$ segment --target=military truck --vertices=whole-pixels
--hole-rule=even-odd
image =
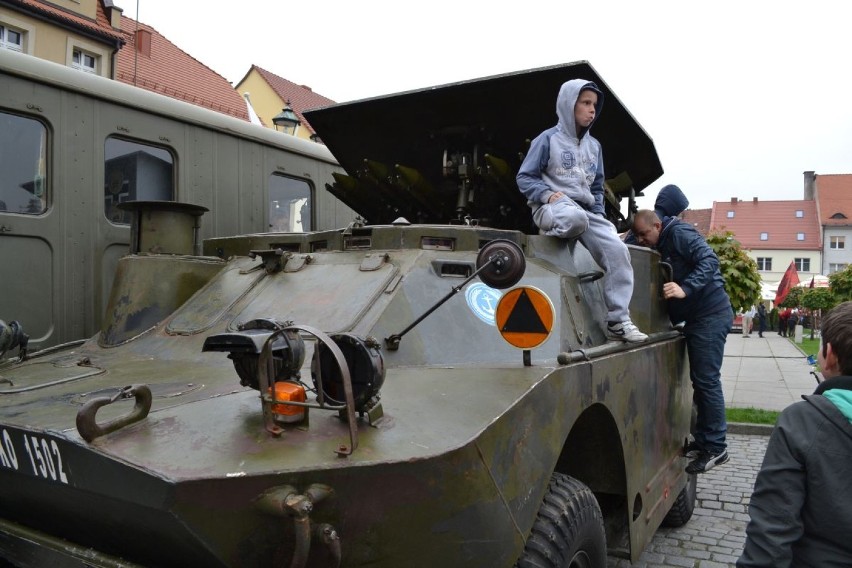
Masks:
[[[606,148],[610,215],[620,223],[619,197],[631,201],[662,172],[652,142],[588,62],[579,62],[344,104],[310,112],[309,119],[345,169],[327,189],[363,216],[342,229],[303,233],[259,233],[195,241],[203,208],[187,203],[139,202],[122,205],[132,217],[131,254],[120,260],[101,331],[85,342],[34,352],[26,350],[26,321],[3,324],[0,348],[18,356],[0,365],[0,557],[13,566],[226,566],[425,566],[605,566],[607,553],[636,560],[661,523],[683,524],[691,517],[696,477],[685,475],[682,449],[690,433],[691,399],[683,338],[668,322],[661,287],[668,273],[656,252],[630,247],[636,282],[631,317],[651,337],[641,345],[606,341],[600,269],[580,243],[537,234],[512,179],[530,138],[553,121],[557,87],[570,78],[594,80],[608,98],[595,132]]]

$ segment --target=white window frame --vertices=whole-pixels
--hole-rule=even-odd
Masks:
[[[69,37],[66,44],[66,66],[90,73],[108,77],[109,70],[107,65],[110,60],[110,52],[102,46],[73,37]],[[85,55],[94,58],[94,68],[82,65],[74,62],[74,55],[75,51],[79,51],[81,55]]]
[[[845,236],[830,236],[830,241],[829,248],[836,250],[845,249]]]
[[[805,239],[805,233],[803,232],[798,232],[797,235],[797,240],[800,241],[804,241]]]
[[[801,257],[803,258],[795,258],[794,261],[797,271],[802,272],[810,272],[810,258]]]
[[[84,50],[75,48],[72,52],[72,68],[93,74],[98,74],[98,67],[99,59],[96,55],[89,53]],[[91,59],[91,65],[88,65],[87,58]]]
[[[734,218],[735,216],[735,212],[730,210],[728,211],[727,212],[727,218]]]
[[[0,24],[0,48],[6,49],[14,51],[23,52],[23,46],[25,33],[16,29]],[[9,37],[12,33],[17,36],[17,42],[12,42]]]
[[[31,53],[36,31],[34,27],[26,22],[2,13],[0,16],[0,27],[3,31],[0,35],[0,48],[9,49],[13,51],[24,53]],[[10,30],[20,34],[20,44],[8,44],[6,30]]]
[[[758,269],[758,271],[765,272],[772,271],[772,257],[757,257],[756,261]]]
[[[795,213],[795,217],[798,218],[802,218],[804,217],[804,213],[803,210],[796,210]]]
[[[848,267],[848,263],[830,263],[829,266],[829,274],[835,273],[836,272],[840,272],[844,270]]]
[[[769,233],[767,232],[761,232],[760,235],[760,240],[763,241],[768,241],[769,239]]]

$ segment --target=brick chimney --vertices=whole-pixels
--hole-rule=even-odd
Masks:
[[[815,200],[815,190],[816,192],[815,183],[816,175],[814,171],[804,171],[804,200]]]
[[[737,203],[737,199],[736,197],[732,197],[731,200],[731,204],[734,205]]]
[[[756,204],[758,203],[758,197],[753,197],[753,203]]]

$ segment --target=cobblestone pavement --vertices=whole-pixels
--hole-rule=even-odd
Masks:
[[[749,519],[747,509],[756,476],[766,450],[768,435],[728,434],[728,450],[731,458],[728,463],[699,476],[696,508],[689,522],[681,528],[660,528],[652,541],[636,563],[610,556],[607,564],[609,568],[720,568],[734,565],[742,550],[745,540],[745,529]]]

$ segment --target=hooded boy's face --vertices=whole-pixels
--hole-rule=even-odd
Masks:
[[[578,130],[588,128],[595,119],[596,107],[598,96],[593,90],[583,90],[579,95],[575,104],[574,111],[575,123]]]

